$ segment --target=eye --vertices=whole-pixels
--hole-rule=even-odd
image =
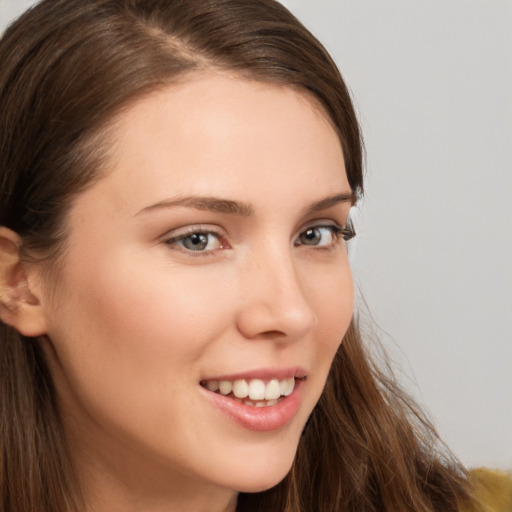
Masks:
[[[313,226],[306,229],[299,234],[295,242],[296,246],[300,245],[309,246],[324,247],[332,245],[341,235],[341,227],[334,225],[328,225],[326,226]]]
[[[173,237],[165,241],[166,244],[172,246],[177,246],[187,251],[198,252],[208,252],[213,251],[222,247],[222,243],[218,234],[213,232],[203,231],[193,231]]]
[[[300,233],[295,241],[294,245],[298,246],[300,245],[318,247],[328,247],[333,245],[338,241],[342,239],[347,241],[354,237],[355,233],[351,222],[348,219],[345,227],[341,228],[340,226],[334,224],[313,226],[309,227]]]

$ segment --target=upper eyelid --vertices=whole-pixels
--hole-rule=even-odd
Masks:
[[[193,234],[197,233],[212,234],[218,236],[219,238],[225,236],[225,231],[221,228],[210,225],[200,224],[195,225],[179,227],[168,231],[163,235],[159,237],[162,240],[168,240],[184,238]]]
[[[302,225],[295,236],[310,228],[319,227],[331,227],[336,228],[340,230],[344,229],[346,223],[342,224],[337,221],[333,219],[324,218],[322,219],[317,219],[309,221]]]
[[[315,219],[304,223],[300,229],[307,229],[308,227],[321,226],[327,226],[331,225],[340,227],[344,226],[337,221],[333,219],[325,218],[321,218],[319,219]]]

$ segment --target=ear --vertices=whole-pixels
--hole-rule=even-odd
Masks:
[[[21,239],[16,233],[6,227],[0,226],[0,318],[4,323],[13,327],[25,336],[33,337],[45,334],[47,329],[45,316],[39,299],[31,288],[31,281],[36,281],[36,264],[27,264],[22,261],[20,253]]]

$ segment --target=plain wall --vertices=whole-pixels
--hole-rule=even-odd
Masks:
[[[507,0],[285,0],[285,4],[317,35],[334,57],[352,90],[365,137],[367,152],[367,193],[355,216],[358,235],[350,249],[356,284],[371,313],[371,318],[361,298],[359,306],[366,330],[372,337],[379,336],[394,360],[402,367],[401,382],[431,413],[441,434],[466,465],[512,468],[512,66],[512,2]],[[0,0],[0,28],[32,2],[25,0]]]

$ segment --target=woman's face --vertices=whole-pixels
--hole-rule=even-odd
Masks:
[[[197,76],[141,99],[116,119],[110,146],[111,160],[103,178],[77,197],[69,215],[69,237],[57,284],[49,285],[43,302],[48,338],[44,346],[56,386],[71,450],[83,475],[97,475],[96,486],[124,486],[132,492],[141,486],[179,489],[183,494],[210,489],[258,491],[280,482],[290,468],[303,427],[322,391],[334,356],[350,322],[353,306],[353,288],[345,244],[340,233],[349,213],[351,196],[338,137],[319,107],[310,98],[291,89],[212,74]]]

